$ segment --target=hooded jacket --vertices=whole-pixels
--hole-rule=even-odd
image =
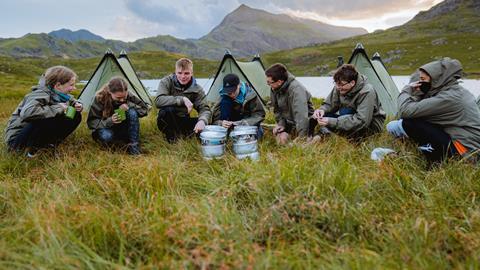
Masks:
[[[111,115],[104,119],[103,115],[104,106],[97,100],[96,96],[90,108],[87,120],[87,126],[93,131],[104,128],[111,128],[114,124],[112,120]],[[129,108],[134,108],[137,112],[139,117],[145,117],[148,113],[148,105],[146,104],[136,96],[130,92],[129,92],[127,97],[126,102]],[[114,113],[112,111],[112,116]]]
[[[15,139],[19,133],[29,122],[40,119],[52,118],[64,114],[64,109],[60,103],[60,97],[56,93],[49,89],[44,84],[42,85],[34,86],[31,92],[26,95],[12,114],[7,124],[4,138],[7,143]],[[76,101],[70,94],[70,102],[74,102]]]
[[[211,116],[211,112],[206,100],[206,96],[202,87],[196,83],[196,81],[192,76],[192,83],[187,88],[183,88],[178,82],[174,73],[165,77],[160,81],[155,101],[157,108],[168,106],[175,106],[177,111],[177,115],[181,117],[185,117],[189,115],[187,109],[184,105],[183,97],[187,97],[192,103],[194,108],[198,113],[198,119],[204,121],[207,125]]]
[[[257,126],[264,120],[265,116],[265,110],[263,105],[256,93],[253,89],[247,88],[246,96],[244,101],[241,105],[241,111],[244,118],[239,122],[243,125]],[[213,112],[212,123],[216,125],[221,125],[222,121],[220,118],[221,115],[220,104],[218,101],[214,107]]]
[[[287,124],[294,126],[299,136],[307,137],[309,126],[309,118],[313,113],[314,109],[311,100],[311,95],[301,83],[297,81],[292,74],[288,73],[288,77],[287,79],[280,88],[275,90],[271,89],[270,98],[271,96],[271,103],[274,109],[275,120],[279,126],[287,127]]]
[[[355,113],[351,115],[344,115],[337,118],[330,118],[327,127],[338,130],[345,131],[352,134],[363,130],[367,130],[373,132],[378,132],[382,131],[384,122],[386,117],[385,112],[383,111],[376,92],[372,85],[368,83],[367,79],[364,75],[359,74],[356,84],[350,91],[343,95],[335,88],[330,93],[320,108],[327,113],[335,113],[342,108],[351,108]]]
[[[458,60],[447,58],[441,60],[430,62],[419,69],[426,72],[431,78],[432,88],[425,94],[415,90],[409,85],[404,87],[398,97],[399,118],[420,118],[428,122],[442,126],[447,134],[449,134],[453,141],[457,140],[471,152],[480,148],[480,110],[476,104],[474,96],[467,90],[459,85],[458,81],[461,77],[462,71],[462,66]],[[413,81],[417,79],[419,75],[418,72],[412,76]]]

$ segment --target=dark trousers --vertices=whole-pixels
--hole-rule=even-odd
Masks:
[[[21,150],[27,148],[39,149],[44,148],[51,144],[55,145],[59,144],[78,127],[81,121],[81,113],[76,112],[74,119],[66,118],[63,114],[55,117],[43,119],[34,120],[30,122],[22,129],[17,137],[8,144],[10,150]]]
[[[242,110],[242,105],[241,105],[237,103],[229,97],[227,96],[222,96],[220,103],[220,120],[235,121],[239,121],[243,119],[244,117]],[[264,132],[262,128],[259,123],[259,125],[257,125],[257,139],[261,139],[263,136]]]
[[[104,128],[96,130],[92,133],[92,137],[97,141],[106,146],[110,146],[114,144],[139,144],[139,134],[140,124],[138,114],[136,110],[131,107],[126,113],[126,120],[109,128]]]
[[[450,136],[445,132],[441,126],[433,124],[423,120],[417,119],[403,119],[402,126],[409,138],[410,138],[418,144],[420,149],[430,163],[440,162],[447,157],[453,156],[457,153],[454,147]]]
[[[194,134],[193,130],[195,126],[198,121],[198,118],[192,118],[188,115],[184,117],[178,116],[175,106],[166,106],[159,109],[157,120],[157,126],[160,131],[165,134],[165,136],[168,142],[174,142],[179,139],[191,136]]]

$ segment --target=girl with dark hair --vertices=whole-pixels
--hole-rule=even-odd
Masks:
[[[132,155],[137,155],[141,153],[139,145],[139,118],[146,116],[148,112],[148,106],[136,96],[128,92],[128,84],[122,77],[113,77],[96,95],[94,101],[90,109],[87,121],[88,126],[92,131],[92,137],[103,145],[110,146],[114,144],[127,146],[127,152]]]

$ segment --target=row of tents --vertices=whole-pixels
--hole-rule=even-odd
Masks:
[[[94,99],[95,93],[113,77],[118,76],[125,78],[129,85],[129,90],[138,97],[152,107],[153,101],[146,88],[138,77],[125,51],[121,52],[118,58],[108,49],[88,82],[80,93],[79,100],[83,103],[85,108],[88,110]],[[237,74],[241,80],[249,83],[256,92],[266,107],[270,92],[270,88],[266,83],[265,68],[259,56],[255,56],[251,61],[247,62],[238,61],[228,52],[226,52],[213,79],[213,81],[207,93],[207,100],[212,103],[218,100],[223,78],[226,74],[233,73]],[[399,92],[381,59],[379,54],[375,53],[371,60],[368,56],[363,46],[359,43],[354,50],[348,62],[355,65],[359,72],[367,76],[368,80],[375,88],[383,108],[388,115],[394,116],[397,111],[396,100]]]

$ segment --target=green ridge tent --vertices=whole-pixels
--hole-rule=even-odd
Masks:
[[[386,89],[394,99],[395,101],[399,95],[399,91],[382,60],[379,53],[377,51],[373,56],[371,60],[372,63],[379,76],[379,77],[382,82],[386,87]]]
[[[355,65],[358,72],[364,75],[368,78],[368,82],[373,86],[376,91],[383,109],[388,115],[395,116],[397,112],[397,105],[396,101],[399,93],[397,88],[387,71],[381,62],[379,64],[377,59],[375,65],[369,58],[362,44],[359,43],[354,50],[348,63]]]
[[[134,70],[126,54],[123,51],[118,60],[110,50],[108,50],[102,59],[86,85],[81,92],[78,99],[83,105],[85,111],[88,111],[94,99],[96,92],[102,88],[112,77],[119,76],[124,78],[127,82],[129,91],[134,94],[150,106],[152,106],[152,101],[147,91],[139,79]]]
[[[218,101],[219,97],[219,91],[221,90],[224,76],[230,73],[238,75],[241,81],[246,82],[254,89],[265,106],[270,94],[270,88],[266,82],[265,70],[260,58],[257,54],[250,62],[244,62],[236,61],[232,55],[227,51],[224,56],[207,95],[207,101],[213,103]]]

